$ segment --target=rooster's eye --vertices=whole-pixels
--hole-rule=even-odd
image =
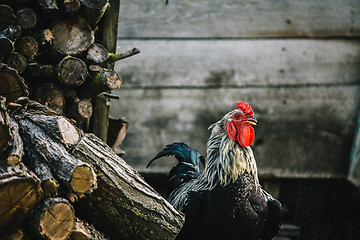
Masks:
[[[234,119],[238,120],[238,118],[239,120],[241,116],[239,114],[235,114],[237,115],[234,115]]]

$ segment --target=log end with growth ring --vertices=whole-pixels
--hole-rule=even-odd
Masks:
[[[73,145],[74,145],[79,141],[80,137],[80,135],[76,128],[65,118],[64,117],[60,117],[58,121],[58,125],[62,138],[66,144]]]
[[[93,189],[93,187],[96,183],[96,176],[91,166],[87,164],[77,166],[72,173],[72,175],[70,181],[70,186],[73,191],[77,193],[85,193]]]

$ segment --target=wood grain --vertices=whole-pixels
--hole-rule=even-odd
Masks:
[[[145,1],[134,0],[121,2],[119,37],[126,38],[243,38],[266,37],[332,37],[341,36],[354,37],[360,35],[360,2],[356,0],[345,0],[341,1],[335,0],[252,0],[247,1],[235,0],[222,1],[218,0],[199,0],[195,1],[187,0],[170,2],[169,5],[165,5],[165,1],[151,0]]]
[[[291,40],[269,40],[263,39],[259,40],[189,40],[185,41],[177,40],[119,40],[117,45],[124,49],[135,46],[141,49],[141,54],[115,64],[115,70],[120,73],[123,79],[123,88],[162,87],[221,87],[256,86],[291,85],[291,86],[315,84],[341,84],[360,83],[360,40],[307,40],[303,39]]]
[[[255,143],[253,147],[258,164],[259,171],[262,176],[290,177],[344,177],[347,171],[348,161],[360,100],[360,85],[353,86],[291,87],[267,88],[225,88],[203,89],[135,89],[117,90],[116,93],[120,95],[122,100],[113,101],[111,105],[111,117],[116,118],[124,115],[130,121],[127,136],[122,145],[126,152],[124,159],[138,171],[145,171],[146,164],[167,144],[177,141],[184,141],[204,154],[207,141],[210,133],[206,130],[210,124],[218,120],[226,113],[236,107],[235,102],[243,99],[251,104],[259,121],[255,130],[256,134]],[[167,173],[174,164],[174,160],[164,158],[155,163],[147,172]]]

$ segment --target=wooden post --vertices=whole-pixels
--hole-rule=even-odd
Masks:
[[[103,46],[110,52],[116,53],[117,35],[118,23],[120,7],[120,0],[110,0],[109,2],[111,7],[107,9],[100,23],[100,27],[99,38]],[[106,143],[107,138],[107,134],[109,123],[108,119],[110,102],[108,98],[104,97],[104,95],[98,95],[95,101],[95,106],[93,115],[94,117],[92,127],[93,125],[92,131],[95,135],[99,137]],[[107,67],[108,69],[113,70],[114,66],[114,63],[109,63]]]

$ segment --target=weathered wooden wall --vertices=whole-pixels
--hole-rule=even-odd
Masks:
[[[119,62],[116,67],[123,79],[123,88],[115,93],[120,95],[120,101],[112,101],[110,113],[113,118],[124,117],[130,121],[127,137],[124,142],[125,160],[140,171],[161,173],[168,172],[174,161],[169,159],[161,159],[149,169],[145,170],[146,163],[167,144],[176,141],[183,141],[204,153],[209,134],[207,127],[235,107],[235,101],[244,100],[251,104],[259,121],[256,127],[256,139],[253,147],[261,176],[285,177],[344,177],[347,172],[350,149],[353,138],[360,101],[360,2],[356,0],[316,0],[224,1],[217,0],[181,1],[171,1],[167,7],[162,0],[136,1],[121,1],[118,48],[123,50],[136,46],[141,50],[141,55]]]

